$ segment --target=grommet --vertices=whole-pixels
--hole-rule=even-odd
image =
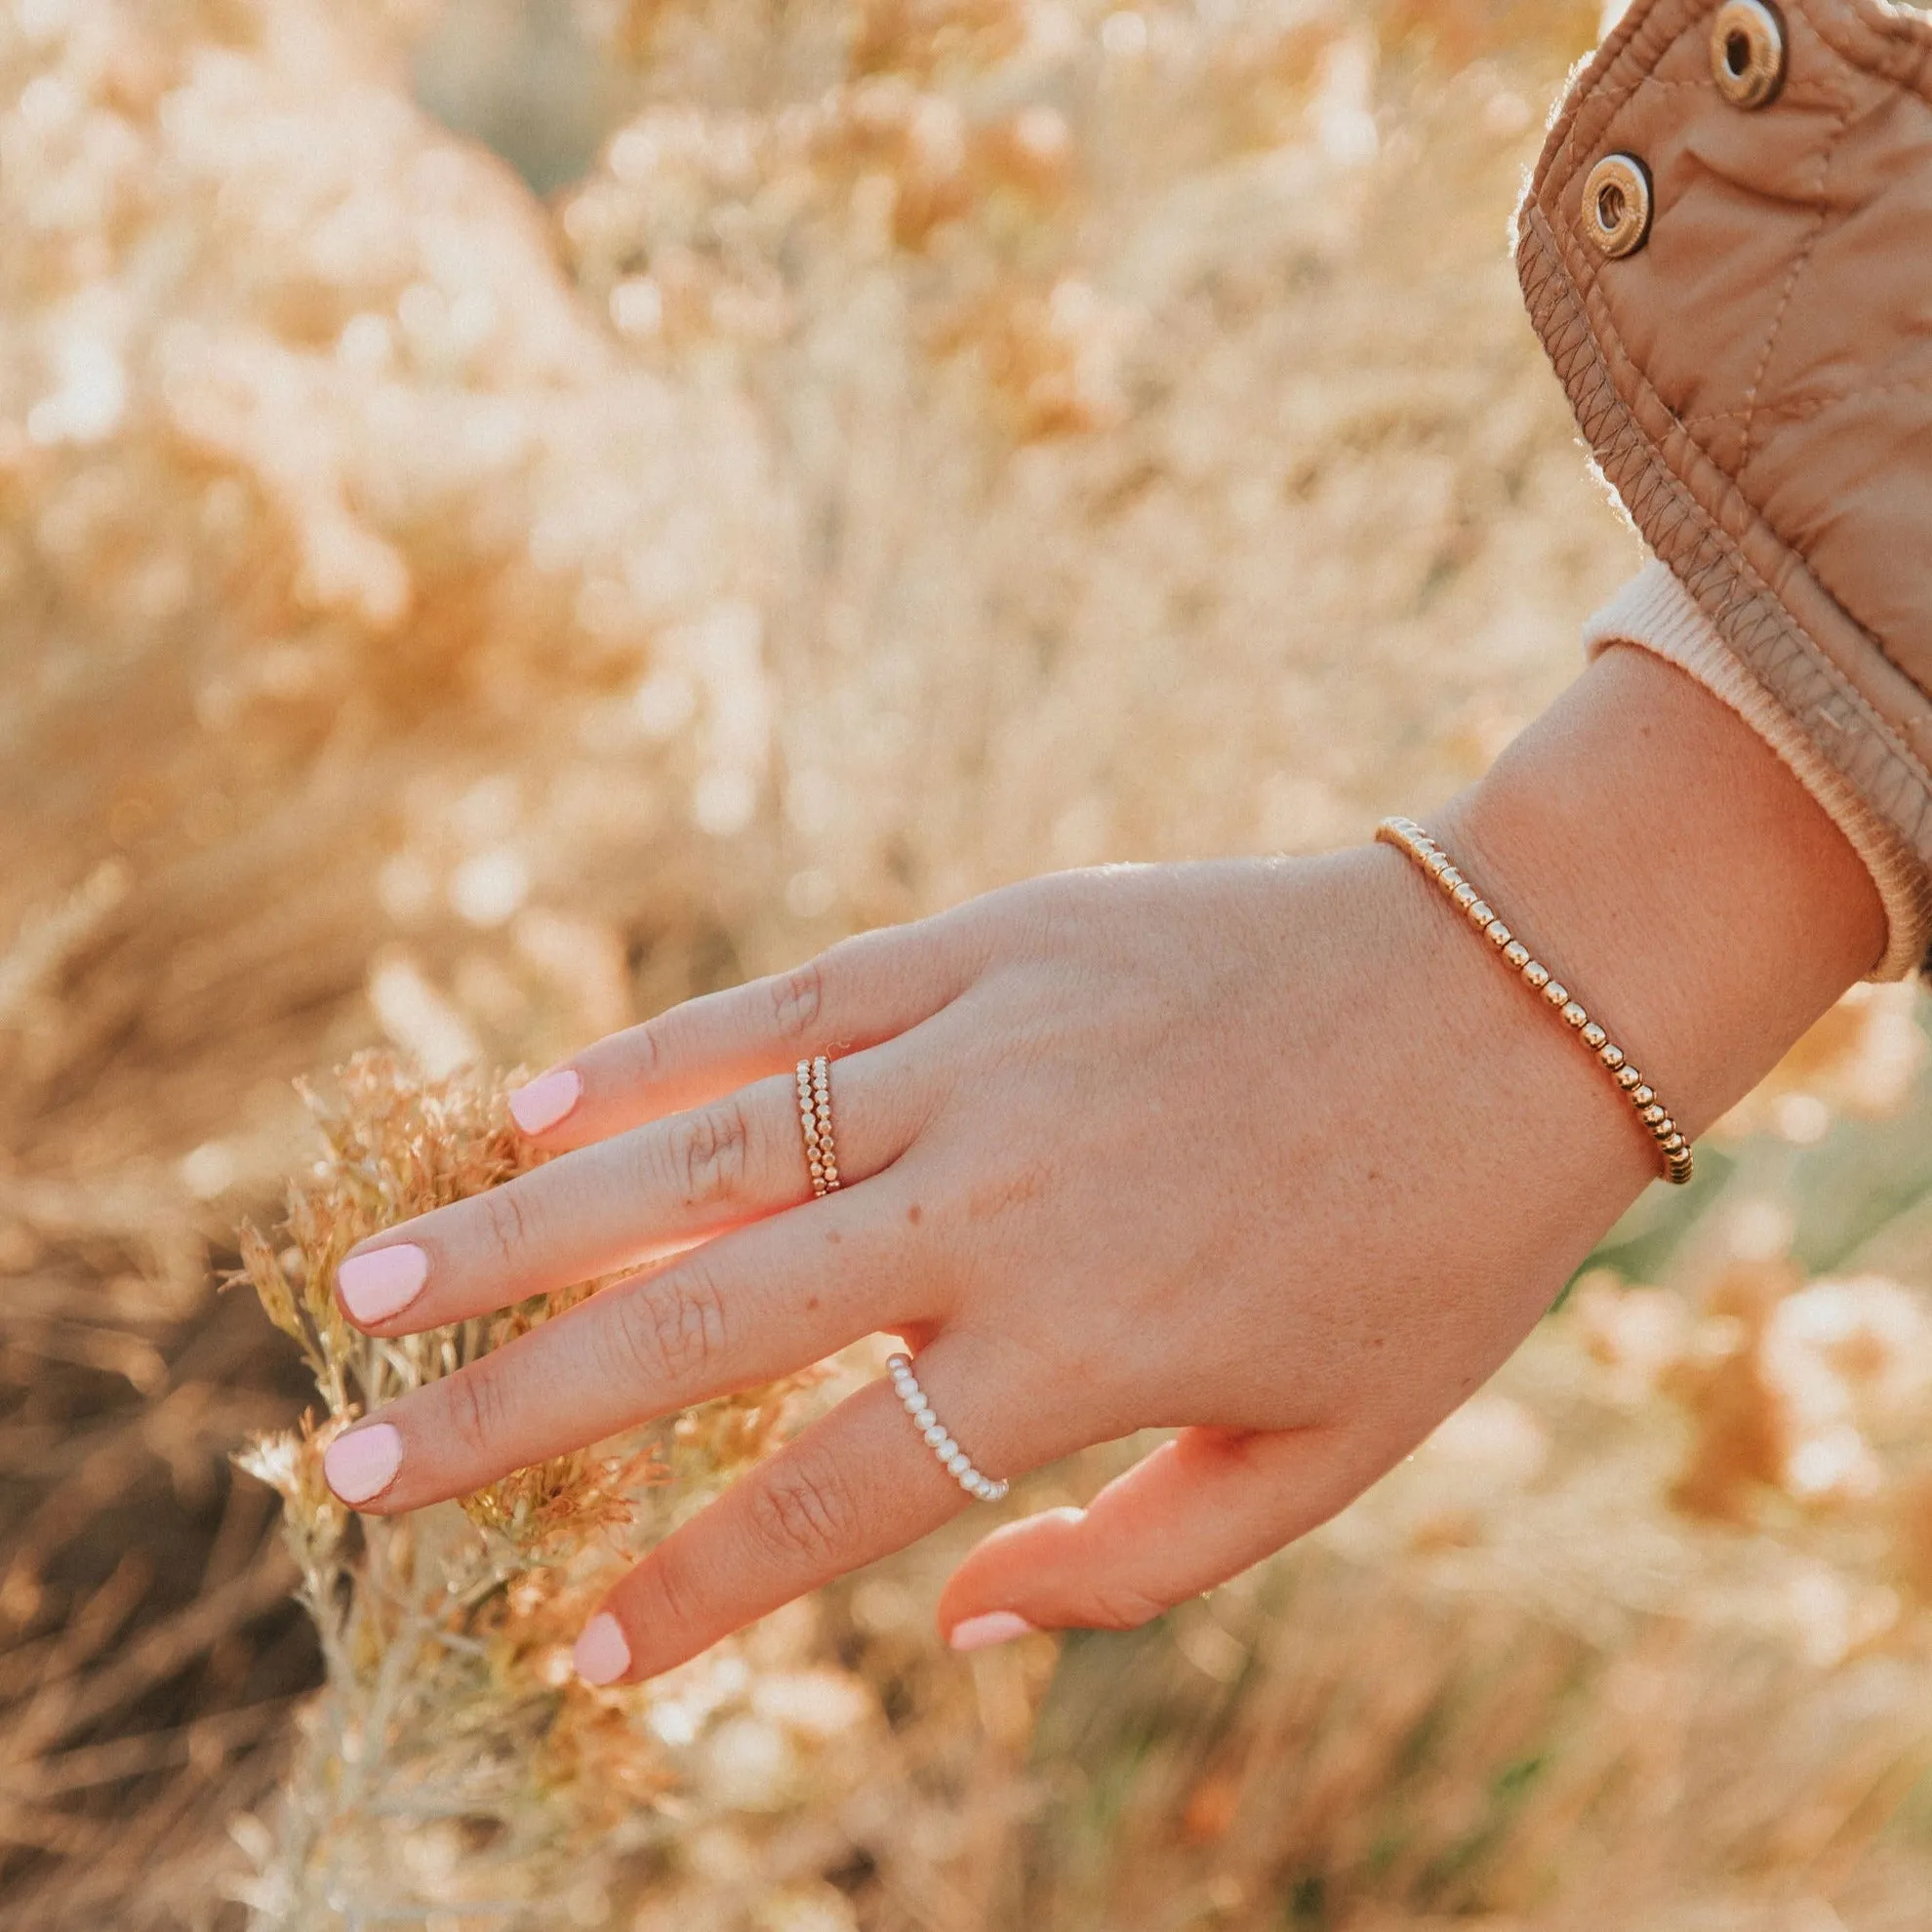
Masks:
[[[1601,159],[1591,170],[1584,185],[1582,205],[1583,223],[1591,241],[1607,258],[1616,259],[1630,255],[1642,246],[1648,235],[1652,213],[1652,194],[1649,175],[1642,162],[1630,154],[1614,153]]]
[[[1778,12],[1764,0],[1725,0],[1712,17],[1710,44],[1711,66],[1715,83],[1727,101],[1741,109],[1752,109],[1768,103],[1777,95],[1785,76],[1787,52],[1784,26]]]

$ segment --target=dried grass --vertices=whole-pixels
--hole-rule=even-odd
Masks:
[[[342,1336],[317,1285],[351,1235],[514,1159],[465,1064],[531,1064],[665,1002],[1049,864],[1326,844],[1459,785],[1569,675],[1576,621],[1635,554],[1583,474],[1563,406],[1520,319],[1501,236],[1541,105],[1594,26],[1594,8],[1445,0],[1123,10],[988,0],[522,6],[509,0],[33,0],[0,21],[0,1923],[15,1929],[213,1925],[393,1906],[409,1920],[840,1932],[1010,1926],[1905,1932],[1932,1893],[1925,1614],[1932,1551],[1923,1296],[1932,1281],[1932,1121],[1909,995],[1850,1003],[1735,1118],[1690,1201],[1645,1202],[1504,1381],[1374,1496],[1308,1546],[1149,1631],[952,1662],[935,1654],[925,1607],[963,1528],[768,1624],[644,1699],[597,1700],[543,1676],[610,1540],[546,1544],[562,1504],[637,1538],[758,1445],[704,1437],[668,1487],[612,1452],[360,1542],[334,1517],[298,1433],[262,1464],[296,1500],[297,1563],[232,1449],[321,1401],[318,1429],[436,1361]],[[423,1087],[368,1062],[327,1105],[322,1159],[288,1083],[382,1042],[428,1069]],[[546,202],[411,102],[436,107],[575,181]],[[1083,1494],[1110,1451],[1029,1480],[1026,1508]],[[267,1291],[299,1349],[214,1280],[241,1266]],[[299,1173],[292,1234],[231,1246]],[[463,1610],[411,1590],[459,1573],[485,1595]]]

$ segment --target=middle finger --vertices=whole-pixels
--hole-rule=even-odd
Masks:
[[[731,1232],[649,1274],[617,1282],[454,1373],[411,1390],[335,1439],[325,1455],[325,1472],[341,1500],[373,1512],[391,1513],[468,1493],[504,1474],[718,1395],[774,1380],[872,1331],[927,1323],[938,1313],[939,1284],[901,1210],[903,1187],[885,1179]]]
[[[354,1249],[338,1269],[338,1294],[347,1318],[373,1334],[402,1334],[452,1323],[674,1251],[710,1235],[812,1197],[793,1078],[787,1074],[757,1082],[707,1106],[658,1120],[570,1152],[502,1186],[389,1228]],[[925,1114],[918,1058],[897,1040],[832,1064],[831,1096],[840,1176],[848,1183],[875,1175],[906,1151]]]

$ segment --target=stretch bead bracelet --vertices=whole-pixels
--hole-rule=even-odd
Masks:
[[[1693,1175],[1693,1150],[1650,1084],[1578,1000],[1527,949],[1423,826],[1405,817],[1387,819],[1378,826],[1376,838],[1402,851],[1441,891],[1531,989],[1558,1014],[1589,1053],[1607,1072],[1657,1147],[1667,1181],[1680,1186]]]

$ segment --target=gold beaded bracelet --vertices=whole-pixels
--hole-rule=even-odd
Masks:
[[[1649,1083],[1569,990],[1537,961],[1423,826],[1405,817],[1387,819],[1377,828],[1377,840],[1398,848],[1434,882],[1476,930],[1485,936],[1507,964],[1560,1016],[1588,1051],[1603,1067],[1631,1107],[1663,1158],[1665,1179],[1679,1186],[1692,1180],[1693,1150]]]

